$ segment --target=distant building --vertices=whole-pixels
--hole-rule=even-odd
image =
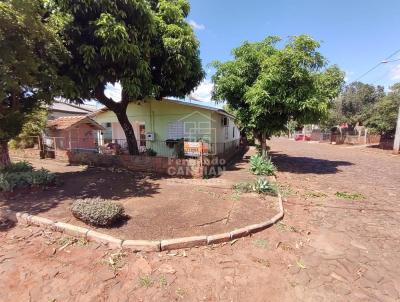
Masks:
[[[48,109],[48,120],[52,120],[56,119],[60,117],[71,116],[84,116],[92,113],[97,110],[95,106],[87,105],[78,105],[65,102],[61,101],[55,101]]]

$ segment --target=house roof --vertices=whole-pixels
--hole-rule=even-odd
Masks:
[[[60,117],[54,120],[49,120],[47,123],[47,127],[50,128],[57,130],[65,130],[77,125],[82,124],[88,124],[92,125],[95,129],[96,130],[104,130],[104,127],[99,124],[88,116],[84,116],[80,115],[81,116],[68,116]]]
[[[197,108],[199,108],[212,111],[232,118],[236,118],[233,115],[225,111],[225,110],[209,106],[192,103],[189,102],[176,99],[167,98],[163,98],[163,101],[182,105]],[[109,110],[107,107],[103,107],[98,110],[93,112],[94,113],[89,114],[89,116],[95,116],[100,113],[105,112]]]
[[[50,111],[55,111],[71,113],[79,115],[84,115],[89,114],[95,111],[97,109],[93,106],[85,105],[77,105],[69,103],[57,101],[55,101],[49,108]]]

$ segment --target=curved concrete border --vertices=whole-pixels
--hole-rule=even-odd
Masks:
[[[148,252],[155,251],[164,251],[202,246],[226,242],[258,232],[267,228],[283,218],[284,212],[281,193],[278,194],[279,213],[268,220],[258,224],[249,225],[245,227],[234,230],[230,232],[205,236],[186,237],[153,241],[151,240],[123,240],[115,237],[82,227],[77,226],[61,222],[55,222],[49,219],[26,213],[16,212],[15,217],[17,222],[42,227],[66,234],[71,236],[84,238],[89,241],[93,241],[105,244],[113,248],[123,248],[135,251],[144,251]]]

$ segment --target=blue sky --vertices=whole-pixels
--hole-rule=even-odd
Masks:
[[[269,35],[277,35],[285,39],[289,36],[303,34],[310,35],[322,43],[320,51],[324,54],[331,64],[337,64],[346,74],[346,81],[352,82],[372,67],[400,48],[400,0],[267,0],[190,0],[191,10],[188,21],[193,27],[200,42],[202,60],[204,68],[207,72],[207,77],[199,87],[194,91],[193,95],[210,105],[215,105],[209,102],[212,85],[210,78],[213,72],[206,66],[213,60],[225,61],[231,59],[231,50],[240,45],[244,41],[258,41]],[[372,72],[360,80],[364,82],[383,85],[387,87],[396,82],[400,82],[400,61],[387,64],[382,64]],[[119,95],[118,89],[108,89],[109,92]],[[400,58],[400,52],[393,59]]]
[[[350,82],[356,79],[372,67],[400,48],[400,0],[330,0],[263,0],[249,0],[245,1],[233,0],[191,0],[191,10],[188,20],[194,28],[201,45],[201,58],[208,77],[194,93],[194,95],[208,101],[212,85],[209,80],[213,72],[207,68],[207,64],[214,60],[224,61],[231,58],[231,49],[238,46],[245,40],[258,41],[269,35],[277,35],[285,39],[289,36],[303,34],[310,35],[322,43],[321,51],[327,58],[331,64],[338,64],[340,68],[346,72],[346,80]],[[361,79],[361,81],[388,86],[396,82],[400,82],[400,61],[382,65]],[[400,58],[400,52],[393,59]]]

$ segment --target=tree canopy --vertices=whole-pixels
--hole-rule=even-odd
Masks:
[[[66,53],[55,29],[55,24],[49,15],[44,3],[40,0],[27,1],[17,0],[5,0],[0,3],[0,166],[9,165],[9,159],[7,145],[8,141],[18,135],[22,130],[26,117],[39,106],[45,102],[51,102],[54,96],[59,93],[60,79],[57,75],[58,68]]]
[[[383,86],[375,86],[359,82],[352,82],[344,87],[338,98],[335,101],[330,111],[329,117],[325,123],[330,127],[336,126],[345,123],[355,125],[358,123],[363,123],[365,119],[365,115],[373,106],[377,102],[386,95]]]
[[[397,120],[400,103],[400,82],[391,87],[391,91],[386,95],[382,97],[377,101],[370,106],[363,116],[365,125],[369,128],[375,132],[383,134],[394,135],[396,127]]]
[[[246,42],[233,50],[233,60],[222,63],[215,62],[216,73],[213,77],[214,86],[213,97],[218,100],[226,101],[235,112],[240,124],[245,126],[243,130],[253,132],[265,145],[265,138],[284,130],[289,120],[295,120],[300,123],[314,123],[327,116],[329,106],[332,100],[339,94],[344,76],[337,66],[327,66],[327,61],[318,51],[319,43],[308,36],[302,35],[290,38],[281,48],[278,47],[279,37],[268,37],[262,41],[253,43]]]
[[[132,126],[127,118],[126,111],[129,102],[141,101],[149,97],[160,99],[165,96],[184,96],[197,86],[204,76],[199,55],[199,44],[192,29],[186,20],[190,7],[186,0],[78,0],[54,0],[56,10],[65,23],[62,35],[70,55],[70,60],[66,62],[61,70],[62,74],[72,79],[73,85],[65,90],[65,98],[82,102],[87,99],[96,99],[115,113],[126,135],[129,151],[132,155],[139,152]],[[108,83],[120,83],[122,87],[121,102],[117,102],[105,95],[104,90]]]

